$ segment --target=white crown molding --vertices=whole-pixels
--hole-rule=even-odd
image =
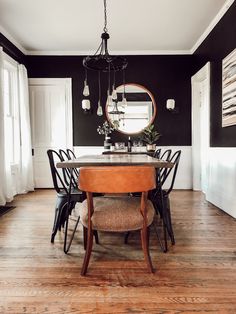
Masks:
[[[110,54],[113,55],[190,55],[192,51],[188,50],[145,50],[125,51],[112,51],[111,49]],[[27,51],[27,55],[48,56],[52,55],[53,56],[80,56],[93,55],[95,51]]]
[[[12,36],[0,25],[0,32],[13,44],[24,54],[26,55],[27,54],[27,50]]]
[[[197,41],[191,49],[190,51],[192,55],[194,53],[206,38],[217,24],[228,10],[234,2],[236,0],[228,0],[222,7],[220,11],[218,13],[214,18],[202,35],[201,35]]]

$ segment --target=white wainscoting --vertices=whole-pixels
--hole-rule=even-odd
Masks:
[[[235,218],[236,218],[236,148],[215,148],[211,147],[209,150],[208,179],[208,186],[206,196],[207,200],[227,213]],[[183,146],[179,147],[175,146],[166,146],[160,147],[163,151],[170,148],[174,151],[181,149],[182,153],[174,188],[177,189],[192,189],[192,150],[190,146]],[[103,150],[102,146],[87,147],[85,146],[78,146],[73,148],[77,156],[95,154],[101,154]]]
[[[179,150],[179,149],[182,151],[181,156],[179,167],[176,179],[174,188],[177,189],[192,189],[192,157],[192,153],[191,146],[165,146],[161,147],[163,151],[167,149],[172,149],[173,152]],[[76,156],[89,155],[100,154],[104,151],[102,146],[75,146],[74,149]]]
[[[227,213],[235,218],[236,218],[236,148],[215,148],[211,147],[209,150],[210,154],[209,159],[209,166],[208,187],[206,195],[206,199],[213,204],[220,208]]]

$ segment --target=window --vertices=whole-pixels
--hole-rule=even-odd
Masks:
[[[5,140],[6,138],[5,145],[5,155],[8,160],[10,160],[11,164],[18,164],[19,158],[19,152],[18,148],[20,139],[19,120],[19,104],[17,100],[18,96],[17,66],[13,64],[6,60],[4,60],[4,73],[3,80],[4,84],[3,88],[4,102],[4,110]]]

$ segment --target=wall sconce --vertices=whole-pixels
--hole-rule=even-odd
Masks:
[[[166,109],[170,111],[170,112],[175,114],[179,113],[179,109],[176,107],[175,106],[175,100],[173,99],[167,99],[166,104]]]
[[[84,111],[84,113],[88,113],[90,111],[91,107],[90,100],[88,99],[83,99],[82,102],[82,108]]]

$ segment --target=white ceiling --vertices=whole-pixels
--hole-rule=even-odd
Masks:
[[[111,37],[109,41],[109,50],[116,53],[133,54],[151,54],[192,53],[223,15],[234,0],[107,0],[108,22],[108,30]],[[103,11],[103,0],[0,0],[0,31],[27,54],[87,54],[95,51],[99,44],[104,22]]]

